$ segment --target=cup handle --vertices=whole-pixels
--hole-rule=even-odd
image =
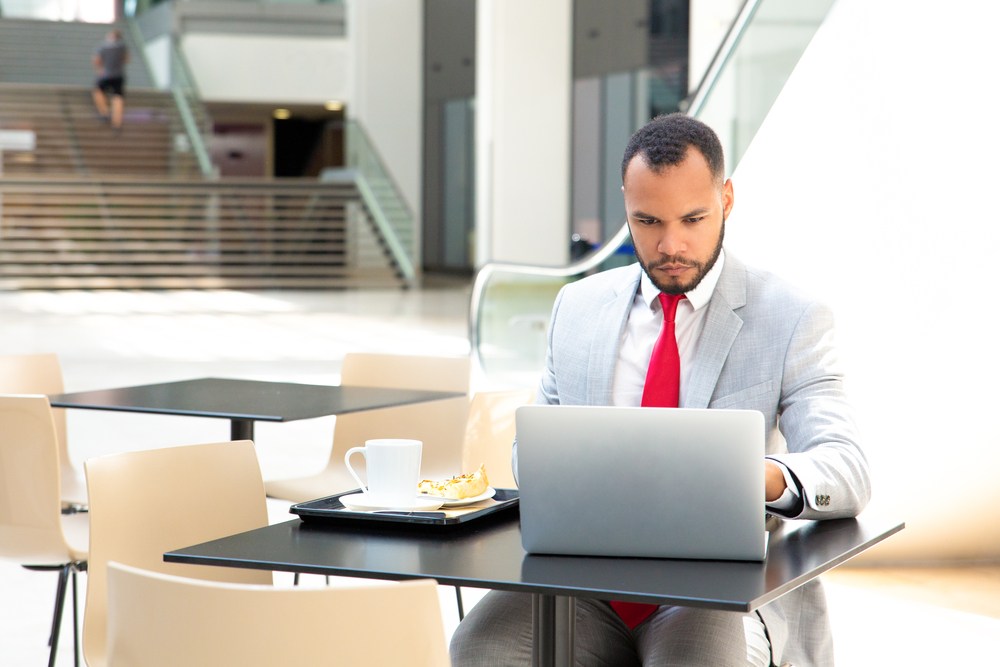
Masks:
[[[355,479],[363,493],[367,496],[369,495],[368,489],[351,465],[350,458],[354,453],[359,453],[363,456],[365,456],[365,447],[361,446],[357,447],[353,447],[346,452],[344,459],[345,464],[352,477]]]

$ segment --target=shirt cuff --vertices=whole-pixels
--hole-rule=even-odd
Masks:
[[[780,469],[782,473],[786,484],[786,488],[780,497],[775,500],[770,502],[766,502],[766,508],[786,512],[794,510],[798,504],[800,499],[800,494],[796,484],[788,468],[782,463],[774,459],[768,459],[777,465]]]

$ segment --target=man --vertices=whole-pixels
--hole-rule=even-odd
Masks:
[[[538,402],[553,404],[651,405],[643,397],[652,351],[665,321],[659,295],[681,295],[674,321],[679,362],[679,394],[673,399],[679,407],[755,409],[765,416],[767,452],[764,462],[767,512],[785,517],[820,519],[854,516],[866,505],[870,492],[868,470],[847,400],[832,336],[832,314],[768,273],[746,267],[723,249],[725,222],[735,202],[732,182],[724,178],[723,150],[714,132],[702,123],[679,113],[656,118],[631,137],[622,164],[624,203],[638,264],[603,272],[566,286],[557,297],[550,326],[548,351]],[[833,665],[832,646],[822,586],[816,580],[749,614],[670,606],[622,605],[583,599],[577,601],[576,661],[579,665],[794,665],[801,667]],[[521,665],[530,663],[531,601],[527,594],[493,591],[469,612],[451,640],[454,665]]]
[[[129,61],[128,49],[122,38],[121,30],[113,29],[107,33],[105,40],[95,53],[92,60],[97,77],[92,94],[95,106],[102,119],[109,122],[116,131],[120,131],[123,122],[124,106],[125,66]]]

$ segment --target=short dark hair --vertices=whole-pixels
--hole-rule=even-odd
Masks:
[[[621,173],[623,184],[628,165],[636,155],[641,154],[649,166],[655,171],[665,166],[672,166],[682,162],[689,147],[693,146],[704,156],[714,176],[721,182],[725,175],[724,156],[720,140],[714,131],[703,122],[682,113],[672,113],[655,117],[632,135],[626,147],[621,167]]]

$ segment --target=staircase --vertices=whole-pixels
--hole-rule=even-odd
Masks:
[[[127,75],[124,128],[116,133],[95,115],[90,91],[94,75],[89,60],[109,26],[0,19],[0,129],[34,131],[37,145],[33,151],[4,151],[0,165],[0,289],[326,289],[405,286],[413,282],[412,266],[400,267],[399,256],[411,257],[414,238],[404,238],[400,247],[395,225],[412,235],[412,223],[392,224],[400,213],[357,189],[367,179],[344,176],[325,183],[310,179],[204,179],[170,93],[153,89],[135,46]],[[209,127],[208,118],[195,118],[200,127]]]
[[[174,181],[116,178],[102,179],[0,179],[0,289],[228,289],[401,287],[407,283],[395,268],[352,183],[319,183],[302,179],[235,179],[224,181]]]
[[[0,83],[0,128],[35,131],[37,148],[30,153],[4,152],[1,172],[4,176],[55,175],[107,176],[119,175],[172,178],[201,178],[201,172],[182,127],[171,95],[157,90],[127,90],[124,127],[119,134],[96,116],[89,88]]]

